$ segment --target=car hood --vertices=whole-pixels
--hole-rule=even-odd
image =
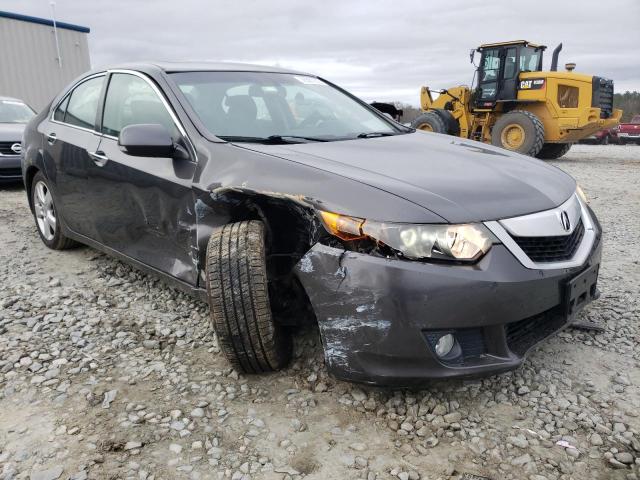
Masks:
[[[339,141],[280,145],[236,144],[240,146],[325,170],[386,191],[427,209],[451,223],[486,221],[512,217],[554,208],[566,201],[575,191],[576,185],[572,177],[562,171],[539,160],[480,143],[440,134],[417,132],[395,136]]]
[[[0,142],[16,142],[21,143],[22,137],[26,124],[0,123]]]

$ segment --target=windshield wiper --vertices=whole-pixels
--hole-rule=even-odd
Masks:
[[[324,138],[289,135],[273,135],[266,137],[238,136],[220,136],[221,139],[232,142],[244,142],[255,143],[278,144],[306,143],[296,140],[303,140],[319,142],[326,142],[330,140]]]
[[[398,133],[388,132],[364,132],[366,133],[361,133],[357,135],[357,138],[373,138],[378,137],[393,136],[397,134]]]
[[[270,141],[290,143],[285,139],[298,139],[311,141],[322,142],[326,142],[330,140],[323,138],[306,136],[288,135],[272,135],[266,138]]]

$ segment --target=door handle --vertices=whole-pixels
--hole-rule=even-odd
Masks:
[[[89,155],[93,160],[96,165],[101,167],[105,165],[109,160],[109,158],[105,155],[103,151],[99,150],[95,152],[88,152]]]
[[[47,137],[47,141],[49,145],[53,145],[56,142],[57,138],[56,134],[54,133],[50,133]]]

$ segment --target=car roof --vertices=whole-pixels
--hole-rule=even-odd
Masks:
[[[517,45],[524,44],[525,46],[529,46],[535,48],[539,48],[545,50],[547,47],[544,45],[535,44],[526,40],[514,40],[510,41],[491,43],[483,44],[478,47],[476,51],[480,51],[484,49],[495,47]]]
[[[27,104],[22,100],[17,98],[4,96],[0,96],[0,101],[10,101],[19,102],[25,104]]]
[[[233,71],[256,72],[279,73],[301,74],[308,75],[308,73],[277,67],[262,65],[240,63],[224,62],[212,62],[208,61],[196,62],[179,62],[157,61],[150,61],[146,62],[139,62],[113,65],[100,70],[125,69],[144,71],[154,68],[159,69],[167,73],[178,72],[203,71]]]

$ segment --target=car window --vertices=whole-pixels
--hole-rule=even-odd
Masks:
[[[393,135],[402,132],[387,121],[341,91],[320,79],[312,76],[270,72],[185,72],[171,73],[172,77],[205,127],[214,135],[227,139],[267,139],[272,136],[289,136],[310,139],[321,139],[327,141],[355,138],[359,135],[373,133]]]
[[[59,105],[54,113],[54,120],[62,122],[64,121],[64,118],[69,101],[71,95],[67,95],[65,98]]]
[[[506,53],[504,73],[504,78],[509,79],[513,78],[516,72],[516,48],[507,48]]]
[[[90,129],[94,129],[96,116],[104,79],[104,75],[86,81],[82,83],[74,89],[69,100],[64,117],[64,122],[68,124]]]
[[[0,100],[0,123],[27,123],[35,114],[32,109],[20,101],[8,99],[6,100]]]
[[[172,118],[163,103],[154,90],[145,80],[132,74],[116,73],[111,76],[107,92],[103,114],[102,129],[103,133],[112,136],[117,137],[122,129],[128,125],[141,124],[159,124],[165,126],[176,141],[179,137],[179,132]]]

